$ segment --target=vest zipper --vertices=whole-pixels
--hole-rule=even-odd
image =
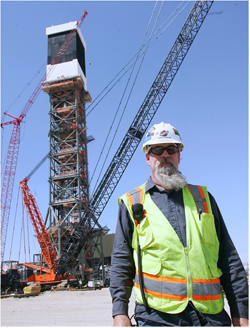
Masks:
[[[192,281],[190,267],[188,253],[188,249],[186,248],[184,248],[185,256],[186,260],[187,274],[187,296],[188,300],[191,300],[192,298]]]

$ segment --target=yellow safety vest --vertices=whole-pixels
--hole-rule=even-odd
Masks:
[[[170,223],[152,200],[150,194],[145,191],[146,183],[118,199],[124,202],[134,223],[134,231],[132,243],[136,268],[136,275],[134,283],[137,302],[143,303],[138,274],[138,257],[137,253],[138,239],[140,244],[142,261],[142,273],[145,296],[148,306],[162,312],[171,313],[181,313],[185,308],[190,300],[201,313],[214,314],[221,312],[224,307],[224,300],[220,283],[221,270],[217,266],[219,245],[209,198],[206,187],[189,185],[182,189],[186,222],[186,236],[187,244],[185,248]],[[132,206],[135,202],[143,204],[144,210],[144,217],[140,223],[133,219]]]

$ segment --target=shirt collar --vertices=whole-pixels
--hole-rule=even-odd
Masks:
[[[156,187],[158,191],[159,189],[156,185],[152,180],[150,176],[147,181],[147,184],[145,188],[145,193],[151,189],[155,187],[155,189]],[[168,194],[172,194],[177,192],[176,191],[172,191]],[[177,191],[178,192],[182,191],[181,190],[181,189]],[[163,192],[162,190],[161,192]]]
[[[152,181],[151,177],[149,177],[147,183],[145,190],[145,192],[149,191],[151,188],[156,187],[155,183]]]

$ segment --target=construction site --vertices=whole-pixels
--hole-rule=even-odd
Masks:
[[[85,104],[91,102],[91,97],[87,89],[87,83],[85,73],[85,42],[81,32],[80,27],[87,14],[86,10],[79,22],[68,23],[46,29],[46,34],[48,38],[48,52],[46,76],[41,83],[41,89],[49,95],[50,109],[49,113],[50,121],[49,140],[50,152],[20,184],[23,200],[41,250],[41,254],[34,254],[32,263],[19,263],[15,261],[3,261],[5,245],[10,186],[10,181],[15,172],[9,171],[9,162],[12,168],[16,154],[10,150],[5,170],[2,194],[2,275],[1,286],[3,292],[9,290],[19,293],[20,288],[29,282],[39,285],[43,289],[54,287],[66,279],[71,286],[79,286],[79,279],[83,285],[94,286],[94,281],[103,287],[105,278],[104,265],[103,238],[108,231],[108,227],[101,227],[94,212],[94,206],[90,206],[87,158],[87,144],[92,141],[86,134]],[[47,215],[44,222],[37,203],[28,186],[28,181],[48,156],[49,160],[50,172],[49,180],[50,198]],[[40,84],[20,116],[14,123],[14,128],[11,143],[18,143],[18,129],[22,119],[27,113],[29,108],[40,91]],[[112,245],[112,241],[107,259],[109,267]]]
[[[10,321],[11,312],[6,308],[15,307],[15,315],[20,316],[27,308],[39,306],[39,299],[48,304],[56,304],[58,309],[52,306],[47,311],[49,326],[112,326],[111,308],[112,304],[108,289],[110,280],[111,257],[115,235],[113,225],[111,230],[108,222],[101,220],[104,211],[109,202],[115,197],[114,203],[117,202],[116,188],[125,174],[125,180],[130,180],[131,190],[134,184],[132,175],[126,176],[125,172],[135,154],[140,151],[139,146],[146,132],[151,125],[156,114],[176,75],[181,74],[181,66],[193,43],[198,35],[204,21],[211,19],[213,6],[217,6],[213,11],[217,13],[220,8],[211,1],[195,1],[189,9],[187,17],[183,18],[171,47],[166,51],[164,62],[160,64],[158,72],[154,72],[155,79],[149,82],[149,90],[144,90],[144,99],[139,107],[133,109],[134,117],[128,118],[130,124],[113,154],[104,174],[93,190],[91,183],[90,171],[95,171],[93,162],[90,166],[89,153],[90,147],[96,142],[94,133],[90,135],[87,117],[87,106],[95,102],[87,76],[87,45],[82,30],[90,11],[85,10],[79,20],[46,27],[47,56],[45,73],[25,105],[19,116],[10,114],[3,108],[6,121],[1,123],[1,129],[13,129],[10,138],[5,162],[2,168],[1,218],[1,286],[2,310],[9,314],[4,317],[2,311],[2,326],[17,325],[17,321]],[[20,194],[25,211],[40,250],[32,255],[32,261],[20,261],[16,258],[8,257],[5,250],[7,244],[13,244],[10,229],[11,222],[16,221],[11,211],[14,201],[12,195],[17,184],[15,175],[18,165],[18,156],[21,139],[21,130],[40,93],[47,96],[47,107],[48,135],[47,154],[36,159],[37,165],[19,182]],[[34,193],[28,185],[45,162],[49,168],[47,178],[47,195],[48,200],[46,216],[42,216],[39,204]],[[104,321],[92,321],[95,312],[89,312],[89,317],[84,316],[75,304],[79,305],[84,301],[94,310],[98,310]],[[70,308],[65,309],[59,305],[63,297],[73,304],[75,321],[70,316],[66,321],[62,312],[70,312]],[[20,326],[45,326],[47,322],[34,323],[34,317],[39,314],[34,312],[32,317],[23,322]],[[131,317],[134,309],[134,294],[130,306]],[[113,216],[117,215],[118,205],[114,210]],[[148,176],[140,176],[142,183]],[[138,165],[137,170],[139,176],[140,169]],[[126,193],[126,187],[121,189]],[[164,110],[160,117],[165,115]]]

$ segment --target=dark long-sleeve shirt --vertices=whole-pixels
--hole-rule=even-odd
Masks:
[[[220,244],[218,266],[222,271],[221,282],[229,304],[232,318],[248,318],[248,287],[246,275],[244,268],[233,243],[230,237],[219,209],[213,196],[209,193],[212,210],[215,220],[215,225],[218,238]],[[121,200],[119,208],[118,218],[112,256],[112,264],[111,273],[110,290],[113,302],[113,316],[120,314],[128,315],[128,304],[131,294],[133,286],[133,280],[135,276],[135,266],[133,256],[132,242],[133,230],[133,223],[125,205]],[[186,233],[183,197],[181,190],[168,193],[157,188],[149,177],[145,192],[149,192],[152,199],[169,221],[180,239],[185,248],[186,245]],[[160,312],[152,309],[149,316],[142,304],[136,303],[136,308],[135,312],[145,319],[152,320],[161,323],[169,322],[169,314]],[[185,310],[189,311],[190,305]]]

